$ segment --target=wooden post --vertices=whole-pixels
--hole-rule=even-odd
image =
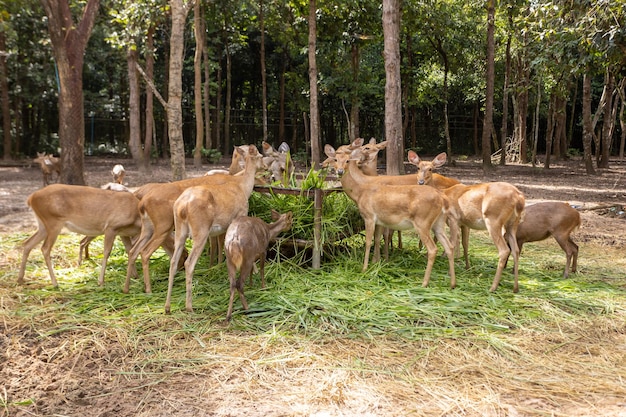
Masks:
[[[317,187],[314,191],[314,244],[312,258],[312,269],[320,269],[321,265],[321,256],[322,248],[321,239],[322,217],[322,207],[323,197],[322,190]]]

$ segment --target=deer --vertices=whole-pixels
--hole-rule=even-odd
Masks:
[[[279,181],[283,186],[287,186],[290,178],[293,174],[295,169],[290,156],[290,150],[289,146],[286,142],[282,142],[277,151],[275,150],[272,145],[264,141],[262,142],[263,156],[264,154],[263,162],[266,168],[270,173],[270,181],[274,182]]]
[[[61,163],[60,159],[55,157],[51,154],[41,153],[37,152],[37,157],[33,161],[39,164],[43,175],[43,187],[49,185],[52,178],[52,174],[56,172],[57,178],[57,182],[61,172]]]
[[[469,236],[469,230],[487,230],[498,251],[499,260],[493,282],[490,291],[495,292],[498,286],[509,255],[513,253],[514,265],[514,280],[513,293],[519,292],[518,279],[519,253],[516,236],[518,227],[524,216],[525,199],[523,194],[514,185],[504,182],[489,182],[470,185],[458,184],[442,191],[450,200],[454,206],[458,224],[461,229],[461,237],[466,270],[470,267],[468,254]]]
[[[428,259],[422,286],[427,288],[437,252],[437,246],[430,234],[431,229],[443,247],[449,262],[450,287],[455,289],[456,283],[454,268],[454,249],[445,233],[445,222],[451,207],[450,203],[443,193],[431,187],[422,187],[416,184],[408,185],[396,185],[387,183],[385,177],[374,177],[365,175],[358,166],[358,161],[362,159],[361,150],[357,148],[349,155],[345,153],[337,153],[333,147],[327,144],[324,151],[328,158],[324,163],[333,165],[339,176],[344,191],[357,205],[365,223],[366,234],[365,253],[362,271],[367,271],[372,240],[374,238],[375,245],[373,263],[380,259],[380,239],[381,229],[385,227],[396,230],[416,230],[427,249]]]
[[[417,180],[418,185],[429,185],[441,189],[448,196],[455,207],[454,211],[459,217],[457,221],[461,228],[461,236],[466,270],[470,267],[468,255],[469,235],[469,229],[482,230],[487,230],[499,253],[499,260],[495,276],[490,291],[495,292],[500,282],[502,273],[511,252],[513,252],[514,264],[514,283],[513,292],[518,293],[518,270],[519,252],[516,239],[517,229],[524,216],[525,197],[514,185],[503,182],[494,182],[471,185],[463,185],[456,180],[431,172],[446,163],[446,153],[439,154],[431,161],[420,160],[415,152],[409,151],[408,158],[410,162],[418,167]]]
[[[172,291],[174,279],[177,269],[176,265],[185,247],[186,240],[190,236],[193,242],[191,252],[185,262],[186,290],[186,310],[192,313],[192,283],[195,266],[209,237],[217,237],[225,234],[232,221],[237,217],[248,215],[248,201],[254,187],[256,172],[263,167],[262,156],[254,145],[250,145],[245,161],[246,167],[242,176],[229,176],[230,180],[219,184],[205,184],[188,188],[181,193],[174,203],[173,208],[175,236],[175,246],[170,263],[168,289],[165,306],[165,312],[170,313]]]
[[[122,164],[117,164],[112,168],[111,173],[113,177],[113,183],[117,183],[118,184],[123,185],[123,181],[125,176],[125,170]]]
[[[23,284],[27,259],[32,249],[43,240],[41,249],[48,269],[52,285],[58,288],[58,284],[52,265],[50,254],[59,234],[64,227],[73,232],[89,236],[104,235],[104,251],[98,284],[103,287],[107,261],[110,254],[115,237],[120,236],[128,252],[131,248],[131,237],[138,235],[141,229],[141,222],[137,206],[139,200],[131,193],[123,193],[84,186],[57,184],[52,184],[33,193],[28,197],[27,204],[33,211],[38,224],[38,230],[23,243],[23,252],[17,284]],[[129,265],[129,271],[136,276],[137,272],[133,265]]]
[[[231,184],[242,176],[221,174],[197,177],[168,183],[153,183],[144,185],[137,190],[135,194],[142,194],[139,203],[139,211],[141,218],[141,232],[129,255],[129,264],[134,262],[141,253],[144,284],[145,293],[151,293],[151,287],[149,269],[149,261],[152,254],[171,234],[174,229],[174,215],[173,208],[175,200],[188,188],[200,185],[209,185],[214,186]],[[245,146],[235,148],[235,152],[240,156],[232,158],[237,161],[245,155],[250,147],[257,148],[253,145]],[[211,263],[217,254],[220,240],[211,239],[211,247],[216,248],[215,253],[212,248]],[[130,286],[131,271],[128,270],[123,292],[128,293]]]
[[[524,243],[545,240],[552,235],[566,254],[566,263],[564,271],[563,278],[568,278],[570,271],[571,264],[571,272],[575,273],[577,268],[578,246],[571,238],[571,234],[578,230],[581,224],[581,218],[579,212],[566,203],[560,202],[541,202],[526,206],[524,219],[518,226],[516,237],[517,241],[517,245],[520,252]]]
[[[421,160],[415,151],[409,150],[407,156],[409,163],[417,167],[416,179],[418,185],[429,185],[438,189],[442,190],[461,183],[458,180],[438,174],[433,172],[433,170],[442,167],[447,161],[447,154],[443,152],[439,154],[431,161],[427,161]]]
[[[293,221],[293,216],[292,212],[281,214],[272,209],[271,214],[273,222],[268,224],[258,217],[241,216],[233,220],[227,230],[224,243],[230,287],[230,296],[226,320],[231,321],[235,291],[238,292],[244,311],[249,308],[244,294],[243,287],[245,280],[249,277],[252,284],[252,271],[256,261],[259,260],[261,283],[263,289],[266,285],[264,270],[267,248],[270,242],[282,232],[290,229]]]

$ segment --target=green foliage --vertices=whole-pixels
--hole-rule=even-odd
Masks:
[[[32,255],[27,268],[27,285],[15,288],[16,267],[0,266],[0,284],[11,287],[11,295],[20,299],[18,309],[4,311],[8,314],[21,317],[28,322],[46,323],[38,329],[45,336],[86,328],[95,331],[117,328],[127,329],[138,341],[159,329],[169,332],[194,334],[200,337],[215,331],[258,333],[274,332],[285,336],[295,334],[313,339],[344,338],[365,339],[385,337],[408,341],[437,338],[473,338],[496,344],[499,334],[522,328],[540,330],[544,325],[557,327],[566,322],[584,321],[599,316],[618,317],[626,311],[623,263],[580,258],[581,273],[562,279],[564,255],[556,243],[550,246],[525,245],[520,268],[520,293],[513,294],[510,267],[505,273],[498,291],[494,293],[488,291],[493,276],[497,254],[487,235],[475,231],[470,235],[472,269],[465,271],[457,261],[458,289],[450,290],[446,260],[438,256],[429,288],[420,287],[427,258],[410,233],[405,234],[404,250],[394,249],[389,261],[371,265],[365,273],[361,273],[363,251],[362,241],[355,237],[352,244],[323,262],[322,270],[312,270],[295,260],[271,254],[266,266],[267,288],[262,290],[256,275],[253,284],[246,283],[246,296],[251,307],[245,312],[236,301],[232,325],[227,330],[222,327],[228,302],[229,288],[225,264],[209,267],[207,257],[202,257],[195,270],[193,293],[194,314],[184,312],[185,285],[183,271],[175,276],[171,317],[163,314],[167,284],[169,257],[159,249],[151,260],[153,294],[144,294],[142,280],[133,280],[129,295],[121,292],[125,277],[127,257],[121,244],[117,242],[111,255],[104,288],[98,288],[96,280],[99,259],[86,262],[75,268],[78,235],[62,235],[54,249],[56,266],[60,288],[51,289],[43,258]],[[5,252],[24,239],[25,235],[3,236],[0,247]],[[92,242],[92,255],[101,254],[102,239]]]
[[[214,164],[219,162],[222,158],[222,154],[219,150],[215,149],[207,149],[203,147],[200,151],[201,155],[210,163]],[[192,152],[192,154],[195,153],[195,148]]]

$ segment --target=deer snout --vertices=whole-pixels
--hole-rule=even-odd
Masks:
[[[419,179],[418,182],[419,185],[424,185],[425,183],[426,182],[422,179]]]

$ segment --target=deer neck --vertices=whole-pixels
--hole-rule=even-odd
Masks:
[[[345,193],[354,200],[358,199],[361,194],[361,179],[365,176],[361,171],[356,160],[350,160],[346,170],[341,178],[341,182]]]

